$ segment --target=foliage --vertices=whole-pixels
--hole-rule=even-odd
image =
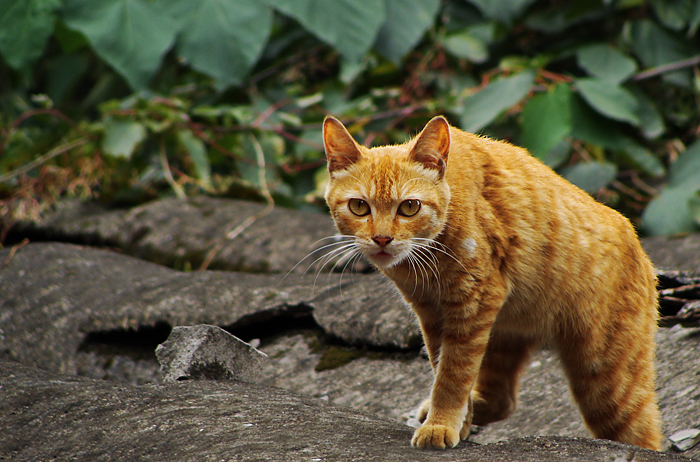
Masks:
[[[320,126],[325,113],[342,118],[361,142],[375,144],[402,141],[435,114],[445,114],[458,127],[518,143],[573,182],[641,224],[647,233],[662,234],[695,231],[700,220],[700,156],[698,99],[700,92],[700,0],[497,0],[335,0],[0,0],[0,217],[0,242],[11,220],[33,216],[61,195],[92,197],[116,204],[134,204],[167,194],[185,195],[202,193],[271,201],[291,207],[321,207],[325,175]]]

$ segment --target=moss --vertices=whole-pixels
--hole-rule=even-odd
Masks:
[[[334,346],[330,346],[324,350],[315,368],[317,372],[331,369],[335,369],[343,366],[360,357],[364,356],[364,354],[361,350],[349,349]]]

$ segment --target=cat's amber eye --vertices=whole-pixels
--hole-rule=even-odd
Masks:
[[[402,202],[399,206],[398,210],[398,214],[407,217],[411,217],[417,214],[421,207],[421,201],[414,199],[409,199],[411,200],[406,200]]]
[[[371,210],[370,209],[369,204],[365,201],[361,199],[350,199],[348,203],[348,207],[352,213],[358,216],[365,216],[369,214]]]

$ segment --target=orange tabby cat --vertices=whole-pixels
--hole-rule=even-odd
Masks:
[[[412,446],[424,448],[453,447],[468,436],[471,423],[483,425],[508,417],[516,407],[519,377],[533,349],[546,342],[559,353],[572,393],[593,436],[655,449],[660,447],[659,413],[654,388],[654,339],[657,326],[657,297],[655,272],[627,218],[599,203],[528,154],[525,150],[450,127],[444,117],[433,118],[418,136],[403,145],[368,148],[358,145],[340,122],[329,116],[324,123],[324,141],[331,178],[325,196],[339,231],[350,240],[352,251],[362,254],[394,282],[417,315],[435,376],[431,394],[418,411],[422,425],[414,433]]]

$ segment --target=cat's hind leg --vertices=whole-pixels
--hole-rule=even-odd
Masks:
[[[473,404],[473,414],[472,423],[479,425],[486,425],[493,422],[504,419],[514,412],[517,402],[520,375],[528,363],[532,352],[538,345],[538,341],[532,338],[516,334],[497,331],[493,330],[488,344],[471,397]]]
[[[594,437],[612,440],[656,450],[660,448],[661,441],[660,420],[655,391],[654,350],[655,320],[645,320],[635,316],[625,318],[618,315],[612,317],[607,326],[596,326],[586,329],[579,325],[567,333],[559,343],[560,356],[570,383],[570,388],[588,427]]]

